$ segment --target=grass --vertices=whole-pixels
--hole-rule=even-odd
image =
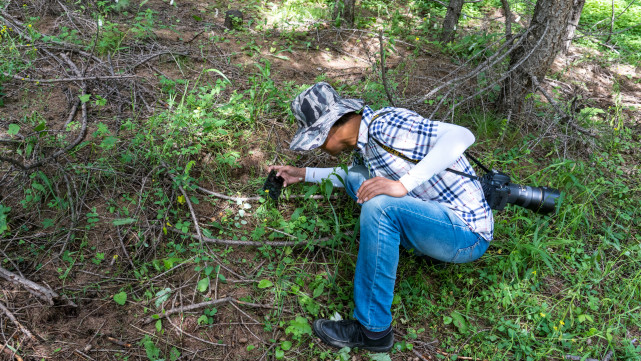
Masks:
[[[252,53],[251,62],[241,65],[242,80],[208,65],[182,80],[159,77],[157,97],[167,106],[146,117],[125,119],[118,129],[98,122],[86,143],[58,168],[31,173],[18,194],[0,204],[0,237],[29,236],[40,229],[67,234],[63,219],[76,216],[78,232],[63,247],[53,238],[15,241],[5,252],[21,267],[35,263],[35,270],[55,264],[52,281],[61,283],[63,291],[73,298],[92,298],[105,303],[105,317],[121,322],[161,314],[181,299],[186,304],[231,295],[245,302],[275,305],[264,311],[241,308],[258,324],[247,327],[259,336],[233,348],[232,358],[258,359],[265,353],[277,359],[360,359],[385,360],[384,356],[349,350],[331,350],[316,344],[309,327],[313,319],[338,314],[347,319],[353,310],[352,283],[358,247],[358,208],[343,191],[326,184],[289,187],[279,207],[269,200],[229,201],[196,193],[195,185],[210,185],[229,196],[253,196],[264,178],[263,169],[275,155],[281,163],[301,164],[326,160],[282,152],[275,139],[287,137],[294,127],[288,101],[306,85],[279,78],[279,66]],[[435,358],[458,358],[534,360],[561,358],[567,354],[601,359],[610,350],[620,359],[636,359],[641,350],[632,340],[639,337],[641,298],[641,246],[638,171],[637,135],[619,108],[604,110],[602,121],[584,125],[600,126],[603,135],[589,155],[572,148],[573,157],[562,157],[560,140],[527,133],[480,106],[457,116],[459,123],[473,130],[479,140],[474,151],[495,168],[509,171],[515,183],[560,188],[564,193],[556,215],[547,218],[514,206],[496,215],[495,238],[487,254],[473,264],[431,266],[408,254],[402,254],[392,311],[399,335],[390,358],[403,359],[414,356],[412,349],[424,351],[423,343],[437,339]],[[242,329],[227,323],[241,317],[230,305],[200,309],[195,317],[185,316],[182,329],[210,342],[227,343]],[[121,329],[123,338],[138,336],[141,359],[175,359],[188,352],[176,347],[175,329],[168,320],[157,320],[145,329],[145,336]],[[278,22],[297,30],[326,15],[328,3],[316,2],[310,7],[299,1],[286,1],[273,12]],[[247,247],[204,244],[171,231],[196,232],[188,203],[195,207],[203,234],[209,238],[245,241],[323,241],[302,247]],[[410,34],[404,26],[429,13],[434,5],[416,3],[411,17],[398,15],[396,3],[367,0],[361,6],[390,19],[390,33],[400,37]],[[381,84],[366,78],[341,89],[347,95],[362,97],[376,109],[388,105]],[[160,25],[161,19],[140,18],[141,37],[116,36],[97,51],[101,54],[117,52],[121,42],[140,41],[146,31]],[[445,56],[466,56],[487,40],[472,36],[444,51]],[[132,262],[116,247],[104,247],[101,234],[122,232]],[[69,214],[75,198],[66,193],[65,177],[73,177],[76,191],[87,204],[79,215]],[[585,24],[594,24],[607,15],[607,8],[592,2],[586,4]],[[24,57],[4,52],[3,72],[25,66]],[[36,112],[25,117],[20,130],[37,127],[44,118]],[[256,147],[269,155],[248,167],[242,162]],[[105,279],[83,283],[80,270],[103,273]],[[630,48],[632,34],[612,38]],[[286,38],[295,45],[308,41],[303,35]],[[299,194],[322,195],[322,199],[286,197]],[[252,36],[242,31],[224,34],[228,38]],[[39,221],[35,224],[22,223],[18,213]],[[156,238],[149,231],[149,224],[158,228]],[[99,97],[90,102],[99,110]],[[169,177],[163,163],[168,164],[173,178]],[[535,106],[545,114],[545,103]],[[13,267],[5,258],[0,265]],[[622,28],[629,17],[621,16]],[[342,79],[327,79],[340,85]],[[122,351],[120,358],[132,356]]]

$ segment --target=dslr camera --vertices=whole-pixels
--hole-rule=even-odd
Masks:
[[[511,183],[510,176],[505,173],[493,170],[486,173],[480,180],[485,197],[491,209],[498,210],[503,210],[508,203],[517,205],[540,214],[547,214],[555,211],[555,201],[560,195],[559,190],[547,187],[535,187],[527,186]]]

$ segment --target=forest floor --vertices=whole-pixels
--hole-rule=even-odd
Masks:
[[[640,358],[641,233],[639,229],[641,109],[641,65],[615,60],[604,49],[576,46],[557,58],[543,86],[572,118],[563,119],[540,92],[526,114],[505,117],[493,113],[494,93],[459,103],[501,72],[490,68],[485,76],[457,83],[441,109],[434,108],[443,97],[416,103],[422,95],[477,65],[489,55],[469,49],[491,48],[489,39],[462,36],[464,46],[441,47],[430,33],[439,20],[428,8],[377,11],[365,6],[358,10],[359,29],[342,29],[316,15],[329,13],[326,2],[198,2],[150,0],[141,5],[125,4],[46,2],[6,2],[3,18],[17,20],[31,40],[3,34],[5,58],[18,54],[2,71],[17,76],[0,79],[0,139],[26,142],[12,149],[8,140],[2,154],[29,164],[46,157],[45,164],[23,173],[16,164],[0,163],[0,266],[58,293],[50,305],[18,282],[0,281],[0,303],[8,309],[0,321],[0,359],[51,360],[305,360],[562,359],[566,356],[618,360]],[[297,129],[288,107],[293,96],[316,81],[327,81],[348,96],[363,98],[375,108],[390,105],[380,72],[380,28],[385,29],[386,72],[396,104],[471,128],[478,140],[473,152],[495,167],[510,169],[520,184],[551,185],[568,192],[556,218],[536,216],[519,208],[497,215],[496,240],[484,258],[470,265],[431,265],[402,252],[393,307],[397,345],[389,355],[328,348],[312,336],[310,324],[316,317],[350,317],[352,279],[358,245],[358,209],[343,192],[325,184],[288,187],[279,205],[259,195],[268,165],[329,166],[348,161],[319,153],[301,154],[288,151],[288,141]],[[461,28],[463,34],[491,33],[504,22],[500,11],[486,9],[483,18]],[[236,6],[245,13],[242,29],[230,31],[223,28],[225,11]],[[69,143],[86,122],[87,132],[77,147],[51,160],[45,156]],[[101,32],[96,33],[95,13],[102,17]],[[77,78],[66,82],[45,82],[57,78]],[[402,28],[420,24],[414,33]]]

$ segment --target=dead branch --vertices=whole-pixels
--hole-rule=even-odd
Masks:
[[[73,307],[78,307],[71,301],[62,297],[55,292],[48,288],[29,280],[1,267],[0,268],[0,276],[10,282],[21,285],[30,293],[51,306],[64,300],[66,304]]]
[[[386,76],[385,59],[385,51],[383,43],[383,32],[382,29],[379,33],[379,46],[380,50],[381,72],[381,76],[385,92],[390,103],[393,107],[397,107],[396,106],[389,89]]]
[[[584,359],[580,356],[569,355],[565,355],[564,358],[564,359],[568,360],[577,361],[602,361],[597,359],[592,358],[588,358]]]
[[[275,308],[271,305],[268,305],[252,303],[241,301],[231,297],[225,297],[225,298],[209,301],[199,303],[181,307],[173,308],[157,315],[154,317],[149,317],[144,320],[142,324],[148,324],[156,320],[165,318],[177,313],[181,313],[193,311],[204,308],[221,304],[228,303],[233,303],[237,305],[242,305],[251,307],[271,309]]]
[[[3,352],[10,357],[14,357],[16,360],[17,361],[24,361],[22,360],[24,359],[11,349],[9,348],[8,344],[7,344],[2,347],[2,352]]]
[[[304,241],[299,242],[293,241],[266,241],[262,242],[258,241],[248,241],[234,240],[216,239],[202,236],[202,240],[204,243],[221,244],[235,246],[252,246],[259,247],[267,245],[268,246],[282,247],[289,246],[301,246],[314,243],[325,241],[330,239],[329,237],[325,237],[311,241],[306,242]],[[199,240],[201,239],[196,235],[185,233],[181,231],[174,228],[168,228],[166,229],[174,233],[190,237]]]
[[[10,77],[16,80],[35,83],[52,83],[67,82],[82,81],[93,80],[97,81],[112,80],[125,80],[138,77],[137,75],[130,75],[108,76],[81,76],[72,78],[50,79],[33,79],[25,77],[21,77],[16,75],[11,75],[3,72],[2,74],[7,77]]]
[[[244,202],[249,201],[257,201],[261,199],[261,196],[249,197],[234,197],[228,196],[223,194],[208,190],[199,186],[195,186],[195,189],[203,193],[227,200]],[[325,196],[319,195],[312,195],[307,199],[325,199]],[[305,198],[305,195],[293,195],[288,198]],[[336,195],[332,195],[329,199],[336,199],[337,197]]]
[[[558,104],[540,85],[536,76],[531,76],[534,85],[544,96],[553,107],[562,119],[566,120],[569,126],[583,134],[588,135],[595,138],[600,138],[600,135],[590,131],[576,124],[572,121],[572,117],[567,114],[562,110]]]
[[[27,328],[19,322],[16,318],[2,302],[0,300],[0,311],[4,312],[11,321],[30,339],[35,342],[37,342],[37,340],[35,336],[30,332],[28,328]]]
[[[491,56],[487,60],[480,64],[473,70],[459,77],[450,80],[432,90],[412,103],[413,104],[422,103],[436,94],[443,89],[457,83],[461,83],[474,77],[484,70],[492,67],[500,62],[520,46],[527,38],[529,34],[533,29],[533,27],[529,27],[524,33],[519,36],[519,41],[511,45],[507,42],[504,44]],[[505,52],[501,52],[505,47],[509,47]],[[469,63],[472,59],[465,63]]]
[[[201,243],[204,241],[202,233],[199,225],[198,220],[191,202],[189,197],[185,190],[176,179],[172,173],[171,175],[170,169],[167,164],[163,160],[162,165],[166,169],[167,173],[172,180],[179,188],[187,204],[191,214],[192,220],[194,221],[194,225],[197,233],[197,236]]]

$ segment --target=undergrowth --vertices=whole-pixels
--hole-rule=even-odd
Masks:
[[[177,359],[186,352],[173,345],[176,326],[162,316],[180,300],[185,303],[207,301],[232,295],[242,302],[271,306],[240,319],[254,322],[250,332],[262,335],[245,341],[231,358],[257,359],[267,354],[277,359],[347,360],[354,356],[375,360],[390,359],[350,349],[332,350],[316,343],[309,325],[318,317],[349,318],[353,309],[352,282],[358,247],[358,208],[343,191],[327,183],[287,187],[279,204],[258,193],[267,167],[275,159],[285,164],[324,163],[316,157],[296,155],[282,150],[283,138],[295,127],[288,104],[307,85],[279,78],[273,56],[263,57],[255,38],[242,32],[227,32],[214,38],[251,37],[240,51],[253,61],[239,66],[244,77],[239,79],[207,65],[190,77],[171,79],[162,75],[157,76],[160,104],[149,117],[129,117],[116,125],[96,122],[89,139],[56,168],[24,175],[23,187],[0,201],[0,237],[11,240],[0,266],[51,270],[68,297],[94,297],[113,307],[109,311],[136,322],[149,317],[153,322],[136,344],[149,360]],[[392,310],[397,337],[391,356],[404,359],[431,340],[437,340],[431,349],[435,358],[540,360],[575,355],[600,359],[610,350],[620,359],[637,359],[641,301],[641,225],[638,135],[618,103],[613,108],[587,112],[582,126],[598,128],[602,136],[584,153],[581,137],[572,144],[536,133],[522,135],[522,128],[479,105],[456,115],[457,121],[475,132],[478,143],[471,150],[494,168],[509,172],[516,184],[556,187],[563,192],[554,216],[542,216],[514,206],[495,214],[495,239],[486,255],[472,264],[430,265],[407,253],[401,255]],[[430,31],[445,12],[430,2],[413,2],[409,17],[396,2],[362,1],[363,9],[389,19],[389,36],[406,41],[431,44],[448,56],[469,60],[496,38],[494,34],[464,36],[458,44],[435,45]],[[120,52],[123,44],[151,39],[159,21],[152,9],[98,2],[96,14],[103,20],[103,37],[86,47],[103,56]],[[292,32],[280,35],[287,45],[269,52],[285,58],[299,46],[309,52],[313,39],[296,31],[328,14],[328,2],[286,1],[269,21],[254,22],[254,31],[275,23]],[[191,331],[215,344],[229,343],[218,326],[241,314],[220,305],[198,309]],[[359,97],[376,108],[389,105],[380,82],[365,77],[340,89],[344,95]],[[3,41],[1,71],[14,75],[29,65],[29,59],[11,54],[17,44]],[[37,137],[43,117],[33,114],[7,126],[9,136],[29,127]],[[117,234],[131,254],[120,252],[120,245],[106,249],[95,239],[106,233]],[[583,22],[594,25],[604,15],[603,4],[588,2]],[[75,232],[63,245],[55,237],[31,240],[34,229],[63,234],[74,228]],[[256,246],[240,246],[199,240],[191,207],[193,207],[204,239],[263,243]],[[74,288],[82,268],[107,278]],[[123,31],[117,12],[130,11],[137,25]],[[257,197],[252,199],[224,199],[199,192],[198,187],[211,188],[227,197]],[[63,28],[53,41],[76,42],[75,33]],[[73,193],[85,203],[82,214],[72,213]],[[99,109],[104,105],[104,98],[95,95],[82,100]],[[623,49],[633,48],[636,34],[617,40]],[[242,162],[260,150],[268,155],[253,165]],[[38,224],[22,224],[20,214],[37,215]],[[364,29],[377,25],[374,16],[358,20]],[[251,1],[245,7],[257,13],[271,11]],[[534,107],[546,116],[549,106],[537,100]],[[294,241],[288,246],[268,245],[272,241]],[[468,6],[473,15],[488,4]],[[616,26],[626,27],[630,20],[626,14]],[[0,79],[0,103],[4,84],[7,77]],[[64,180],[73,176],[81,187]],[[572,156],[561,156],[568,145]],[[326,79],[340,86],[341,79]],[[414,34],[407,25],[418,25]]]

